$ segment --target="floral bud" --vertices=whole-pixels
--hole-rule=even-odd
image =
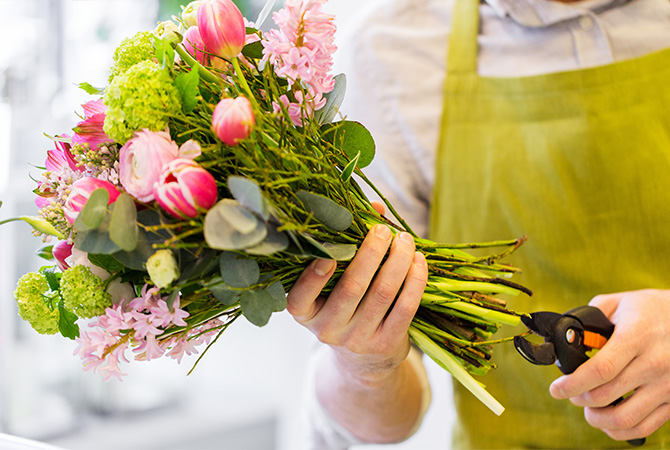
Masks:
[[[255,124],[255,119],[250,101],[245,97],[240,96],[234,99],[230,98],[222,99],[217,105],[214,111],[212,121],[212,128],[219,138],[226,144],[231,146],[235,145],[241,140],[247,138],[250,134]]]
[[[169,287],[179,276],[179,268],[173,252],[168,249],[161,249],[153,253],[148,259],[146,263],[146,268],[150,278],[156,287],[161,289]]]
[[[197,26],[191,26],[185,31],[182,43],[183,46],[189,54],[193,56],[200,64],[205,64],[204,44],[198,28]]]
[[[215,179],[212,175],[192,160],[178,157],[167,165],[154,187],[154,196],[157,202],[171,215],[178,218],[192,218],[212,207],[217,200],[217,188]]]
[[[101,188],[107,190],[109,197],[108,205],[115,202],[120,193],[116,187],[112,183],[93,177],[84,177],[74,182],[71,186],[71,191],[67,199],[63,208],[64,215],[70,224],[74,224],[76,218],[90,197],[93,191]]]
[[[191,27],[197,24],[197,12],[199,7],[203,0],[196,0],[198,1],[193,1],[188,4],[183,10],[181,14],[181,18],[183,22],[186,27]]]
[[[69,243],[65,240],[61,240],[53,246],[52,253],[55,260],[60,270],[64,271],[70,268],[71,266],[68,259],[71,259],[73,245]]]
[[[203,0],[197,12],[197,23],[203,40],[207,48],[207,50],[225,59],[231,59],[239,55],[245,43],[246,35],[246,29],[243,16],[235,4],[230,0]]]
[[[181,40],[181,36],[179,32],[179,26],[175,23],[171,21],[164,21],[159,23],[153,31],[154,36],[160,39],[166,40],[172,43],[179,43]]]

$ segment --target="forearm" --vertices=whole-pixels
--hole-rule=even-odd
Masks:
[[[351,367],[346,360],[337,356],[335,352],[330,349],[324,352],[316,373],[316,392],[319,403],[330,416],[353,435],[364,442],[379,443],[397,442],[406,439],[416,430],[430,401],[430,393],[425,372],[418,355],[414,355],[404,360],[394,370],[379,372],[373,370],[362,372]]]

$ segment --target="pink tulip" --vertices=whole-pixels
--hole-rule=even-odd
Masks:
[[[200,34],[199,30],[197,26],[190,26],[185,32],[183,36],[182,44],[188,53],[194,57],[200,64],[205,64],[205,55],[204,51],[205,45]]]
[[[222,99],[217,105],[214,111],[212,121],[212,128],[221,141],[231,146],[235,145],[241,140],[246,138],[250,135],[255,123],[252,106],[249,100],[245,97],[240,96],[234,99],[230,98]]]
[[[152,132],[146,129],[135,133],[133,138],[126,142],[120,150],[119,159],[119,177],[122,185],[127,192],[141,202],[148,202],[153,200],[153,186],[158,179],[165,165],[178,156],[179,148],[167,132]]]
[[[182,158],[178,158],[168,164],[154,187],[154,195],[157,202],[171,215],[178,218],[190,218],[195,217],[200,213],[206,211],[213,206],[217,199],[217,188],[215,179],[212,175],[192,160]]]
[[[81,144],[88,143],[91,149],[97,149],[101,144],[113,142],[106,134],[103,129],[106,107],[101,99],[94,101],[90,101],[82,105],[85,116],[83,121],[79,122],[73,130],[75,134],[72,139],[73,144],[79,143]]]
[[[197,14],[197,23],[199,31],[207,50],[225,59],[230,59],[238,56],[245,44],[246,34],[246,30],[243,16],[235,4],[230,0],[204,0],[200,5]]]
[[[108,204],[114,203],[120,194],[116,186],[109,182],[92,177],[84,177],[74,182],[70,188],[71,192],[68,196],[63,209],[64,214],[69,223],[73,225],[79,213],[86,203],[94,190],[102,188],[106,190],[109,194],[109,199]]]
[[[71,257],[73,244],[68,243],[66,240],[61,240],[53,246],[52,253],[60,270],[63,272],[71,267],[69,263],[66,260]]]

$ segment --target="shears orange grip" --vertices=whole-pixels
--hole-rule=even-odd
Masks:
[[[584,345],[592,349],[599,349],[603,348],[606,343],[608,339],[605,337],[595,332],[584,330],[584,334],[583,337],[584,341]]]

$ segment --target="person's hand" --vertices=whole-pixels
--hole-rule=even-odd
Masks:
[[[584,407],[585,418],[590,425],[602,430],[615,440],[629,440],[648,436],[670,419],[670,319],[670,290],[642,290],[597,296],[589,303],[603,311],[615,325],[614,333],[602,349],[573,373],[559,378],[550,387],[551,395],[558,399],[570,399],[575,405]],[[632,395],[616,406],[608,406],[620,397],[633,391]]]
[[[408,333],[409,326],[418,308],[427,281],[427,268],[424,256],[416,251],[412,235],[402,232],[393,237],[390,228],[384,225],[375,225],[370,231],[328,298],[319,294],[334,272],[336,265],[334,260],[316,259],[302,274],[287,296],[287,309],[299,323],[311,330],[319,340],[333,348],[339,364],[361,381],[374,380],[391,372],[406,358],[410,347]],[[388,258],[381,264],[389,248]]]

